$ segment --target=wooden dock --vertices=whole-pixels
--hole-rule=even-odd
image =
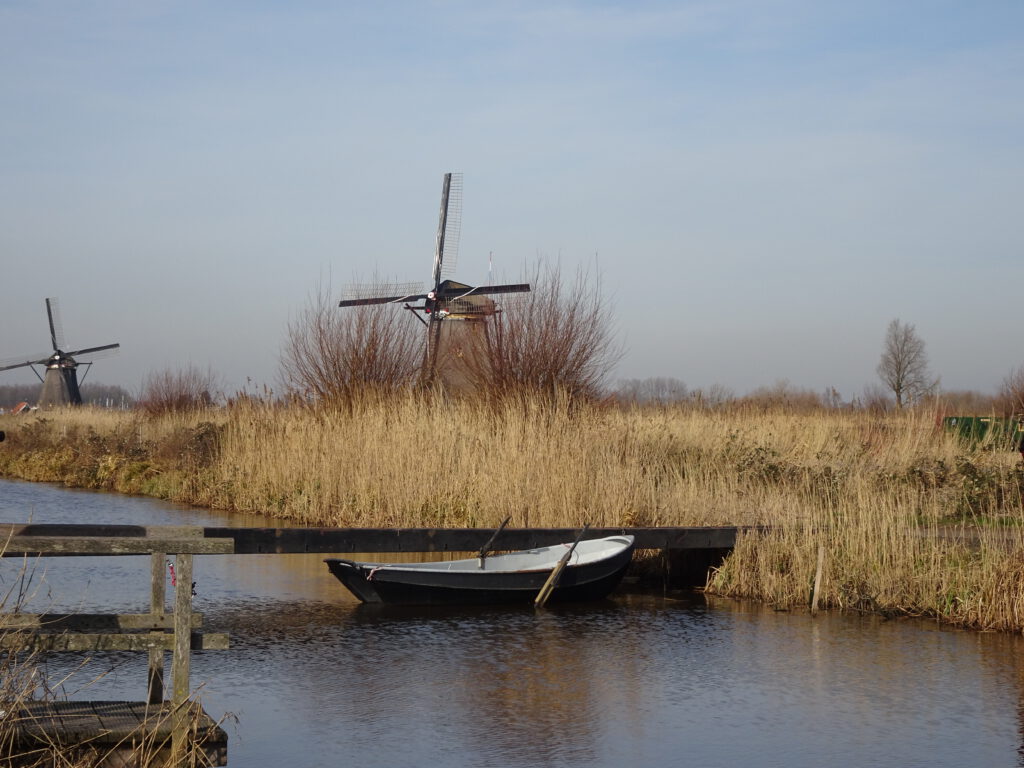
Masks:
[[[0,650],[11,652],[64,652],[147,651],[149,658],[146,702],[84,701],[32,701],[11,703],[3,721],[12,728],[10,745],[3,744],[5,765],[85,764],[99,766],[156,765],[177,766],[218,766],[226,764],[227,736],[190,696],[190,657],[192,649],[227,649],[228,635],[201,633],[202,616],[192,611],[193,555],[198,554],[230,554],[233,549],[233,541],[206,537],[198,527],[154,527],[113,536],[107,527],[74,526],[76,531],[70,534],[58,526],[41,530],[34,525],[0,525],[4,557],[19,553],[49,556],[98,555],[149,555],[151,563],[150,612],[142,614],[40,614],[12,613],[0,615]],[[176,577],[172,612],[167,612],[165,561],[173,554]],[[165,701],[164,664],[166,652],[171,654],[171,697]]]
[[[94,750],[88,754],[113,754],[110,765],[125,756],[158,755],[157,762],[178,766],[198,756],[200,765],[226,765],[228,736],[189,697],[190,650],[228,648],[227,635],[201,633],[202,617],[190,610],[193,555],[475,552],[490,539],[494,530],[475,528],[235,528],[231,527],[0,523],[0,556],[76,556],[149,555],[151,559],[151,610],[145,614],[3,615],[0,619],[0,650],[85,651],[139,650],[149,652],[148,696],[146,702],[29,702],[17,710],[17,754],[49,749]],[[708,570],[730,552],[743,528],[725,527],[598,528],[587,529],[586,539],[631,533],[638,549],[662,550],[674,586],[703,584]],[[493,545],[494,551],[527,549],[576,540],[579,528],[504,528]],[[177,577],[173,612],[166,612],[165,560],[174,554]],[[172,653],[172,696],[164,702],[164,653]]]

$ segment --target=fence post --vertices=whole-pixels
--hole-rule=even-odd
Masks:
[[[174,625],[174,647],[172,663],[172,697],[173,713],[172,748],[173,760],[181,765],[188,741],[187,737],[191,712],[188,706],[189,689],[192,610],[191,594],[192,588],[193,554],[177,554]]]
[[[162,703],[164,696],[164,652],[162,648],[151,648],[149,651],[147,701],[149,705],[158,705]],[[152,614],[163,614],[166,609],[165,602],[166,594],[165,553],[155,552],[151,556],[151,598],[150,609]]]

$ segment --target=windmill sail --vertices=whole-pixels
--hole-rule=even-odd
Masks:
[[[53,349],[56,351],[66,346],[64,339],[62,324],[60,320],[58,302],[56,298],[47,298],[45,299]]]

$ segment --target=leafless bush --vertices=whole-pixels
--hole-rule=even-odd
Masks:
[[[996,401],[998,410],[1007,416],[1024,416],[1024,365],[1013,370],[1003,379]]]
[[[944,390],[934,396],[933,408],[938,415],[990,415],[1002,412],[1004,405],[1001,397],[970,390]]]
[[[825,402],[820,394],[812,390],[795,387],[789,381],[781,380],[770,386],[765,386],[755,389],[738,401],[737,406],[744,408],[751,408],[758,411],[781,410],[806,413],[825,409]]]
[[[603,305],[599,282],[583,270],[578,271],[571,288],[564,285],[559,267],[543,266],[538,263],[527,277],[534,289],[529,293],[518,294],[504,302],[502,310],[490,319],[485,353],[473,362],[472,374],[479,391],[491,398],[540,394],[546,397],[595,398],[600,396],[605,380],[621,353],[614,339],[610,320],[612,316]]]
[[[145,380],[137,402],[139,408],[152,415],[195,411],[214,405],[217,379],[215,374],[208,368],[205,372],[191,365],[183,369],[164,369],[150,374]]]
[[[354,398],[369,391],[388,392],[410,387],[416,382],[423,356],[424,340],[422,329],[411,313],[392,305],[379,305],[339,308],[331,297],[328,287],[322,286],[309,299],[297,318],[289,323],[280,361],[280,377],[287,392],[305,402],[351,403]]]
[[[884,414],[892,407],[894,402],[885,389],[879,385],[871,384],[865,386],[862,396],[854,401],[854,406],[873,414]]]
[[[689,398],[689,393],[685,383],[674,377],[651,377],[644,379],[629,379],[621,380],[616,388],[615,395],[620,402],[642,404],[676,404],[686,402]]]

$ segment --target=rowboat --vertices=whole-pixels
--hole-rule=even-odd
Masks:
[[[634,536],[618,535],[501,554],[444,562],[396,563],[372,563],[333,558],[325,560],[330,572],[362,602],[424,605],[437,604],[482,604],[532,602],[565,555],[569,553],[549,600],[562,602],[600,599],[606,597],[620,582],[632,558]]]

